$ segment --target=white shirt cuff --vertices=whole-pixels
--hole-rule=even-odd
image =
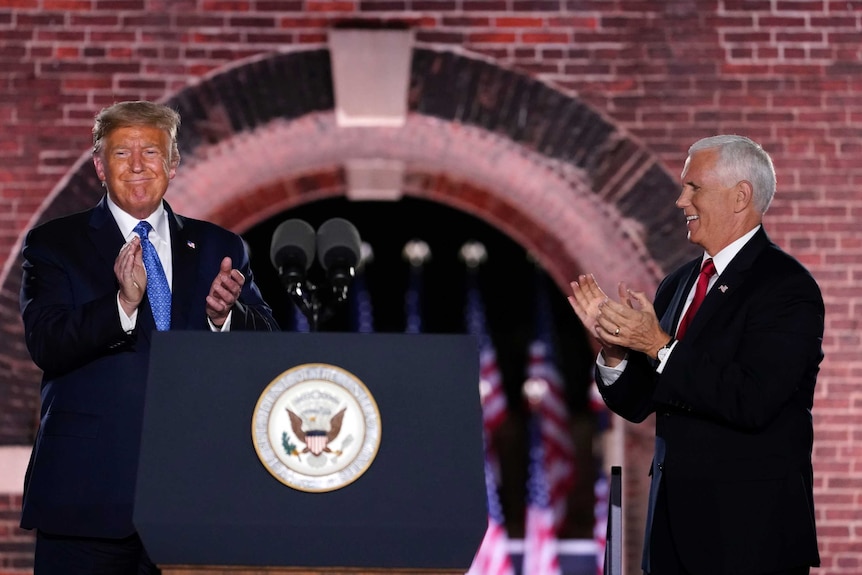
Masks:
[[[118,291],[117,296],[117,303],[122,330],[128,333],[134,330],[138,313],[137,307],[135,310],[131,315],[132,316],[127,315],[121,304]]]
[[[627,364],[627,355],[617,366],[613,367],[607,366],[603,356],[601,352],[599,352],[596,362],[597,367],[601,376],[602,383],[606,386],[609,386],[616,382],[624,370]]]
[[[215,326],[208,316],[207,319],[209,325],[212,332],[226,332],[230,331],[230,327],[232,316],[232,309],[228,315],[223,325],[220,327]]]

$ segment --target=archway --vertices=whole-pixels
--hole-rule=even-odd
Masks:
[[[533,79],[467,56],[418,47],[413,54],[407,124],[398,128],[341,128],[335,120],[328,51],[318,50],[270,55],[239,63],[166,100],[182,113],[181,146],[183,164],[167,198],[179,213],[210,220],[242,233],[286,211],[345,195],[345,163],[356,158],[397,160],[405,165],[404,196],[444,205],[475,217],[503,233],[536,258],[561,290],[581,271],[594,271],[607,286],[622,279],[649,292],[664,272],[690,256],[691,250],[674,224],[676,183],[640,144],[578,100]],[[87,154],[48,198],[33,223],[91,206],[102,193]],[[32,381],[32,393],[19,402],[36,411],[38,374],[19,342],[0,342],[0,353],[20,366],[19,379]],[[29,441],[34,418],[21,409],[21,443]],[[18,293],[20,274],[9,273],[3,280],[4,293]],[[19,312],[8,300],[0,313],[9,318]]]

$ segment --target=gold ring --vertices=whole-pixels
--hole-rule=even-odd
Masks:
[[[620,332],[620,328],[618,327],[617,327],[614,333],[614,336],[619,336]]]

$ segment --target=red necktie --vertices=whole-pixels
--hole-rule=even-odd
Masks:
[[[717,273],[712,259],[708,258],[703,263],[697,282],[694,297],[681,322],[677,330],[676,335],[677,340],[681,339],[705,297],[711,276]]]

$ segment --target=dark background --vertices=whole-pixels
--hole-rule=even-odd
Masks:
[[[502,482],[500,496],[510,537],[522,537],[525,508],[528,451],[526,433],[528,413],[522,400],[521,387],[526,377],[528,347],[536,332],[535,317],[537,289],[546,289],[551,310],[557,365],[566,386],[571,431],[576,451],[576,484],[569,498],[569,513],[559,535],[565,538],[592,538],[595,471],[593,444],[597,429],[596,418],[589,408],[590,371],[594,357],[585,333],[562,292],[521,246],[484,221],[440,204],[409,198],[394,202],[358,202],[337,198],[303,205],[265,221],[243,235],[249,246],[255,279],[284,331],[294,330],[294,307],[270,259],[271,238],[277,226],[288,219],[297,218],[306,221],[315,229],[334,216],[353,222],[363,240],[373,248],[373,260],[360,271],[372,301],[375,332],[401,332],[405,330],[405,298],[411,267],[401,254],[406,242],[421,239],[430,245],[431,257],[423,269],[422,321],[424,333],[465,333],[465,297],[468,271],[458,252],[466,241],[483,242],[489,255],[477,273],[485,308],[487,328],[495,347],[509,406],[509,416],[493,439],[500,457]],[[339,306],[332,318],[319,324],[319,331],[352,331],[349,303]],[[309,271],[309,281],[318,285],[325,282],[324,272],[316,262]]]
[[[316,229],[332,217],[345,218],[355,225],[361,236],[373,249],[373,261],[360,270],[372,301],[375,332],[403,332],[405,328],[405,298],[411,267],[402,255],[404,244],[415,239],[423,240],[430,245],[431,257],[423,268],[422,329],[427,333],[465,333],[467,269],[458,252],[466,241],[478,241],[485,245],[489,256],[479,269],[478,278],[486,312],[487,328],[496,348],[511,404],[517,404],[525,373],[528,346],[535,333],[535,300],[537,287],[547,290],[552,311],[558,366],[567,381],[571,407],[579,410],[585,408],[589,381],[588,370],[593,358],[581,326],[566,300],[566,296],[533,261],[525,250],[497,229],[474,217],[439,204],[408,198],[395,202],[357,202],[340,198],[311,203],[273,217],[243,234],[249,246],[255,279],[283,329],[294,330],[294,305],[283,287],[270,258],[270,246],[274,229],[286,219],[300,218]],[[331,319],[321,322],[319,331],[352,331],[349,305],[340,305]],[[309,272],[309,279],[316,284],[326,283],[322,269],[316,262]]]

